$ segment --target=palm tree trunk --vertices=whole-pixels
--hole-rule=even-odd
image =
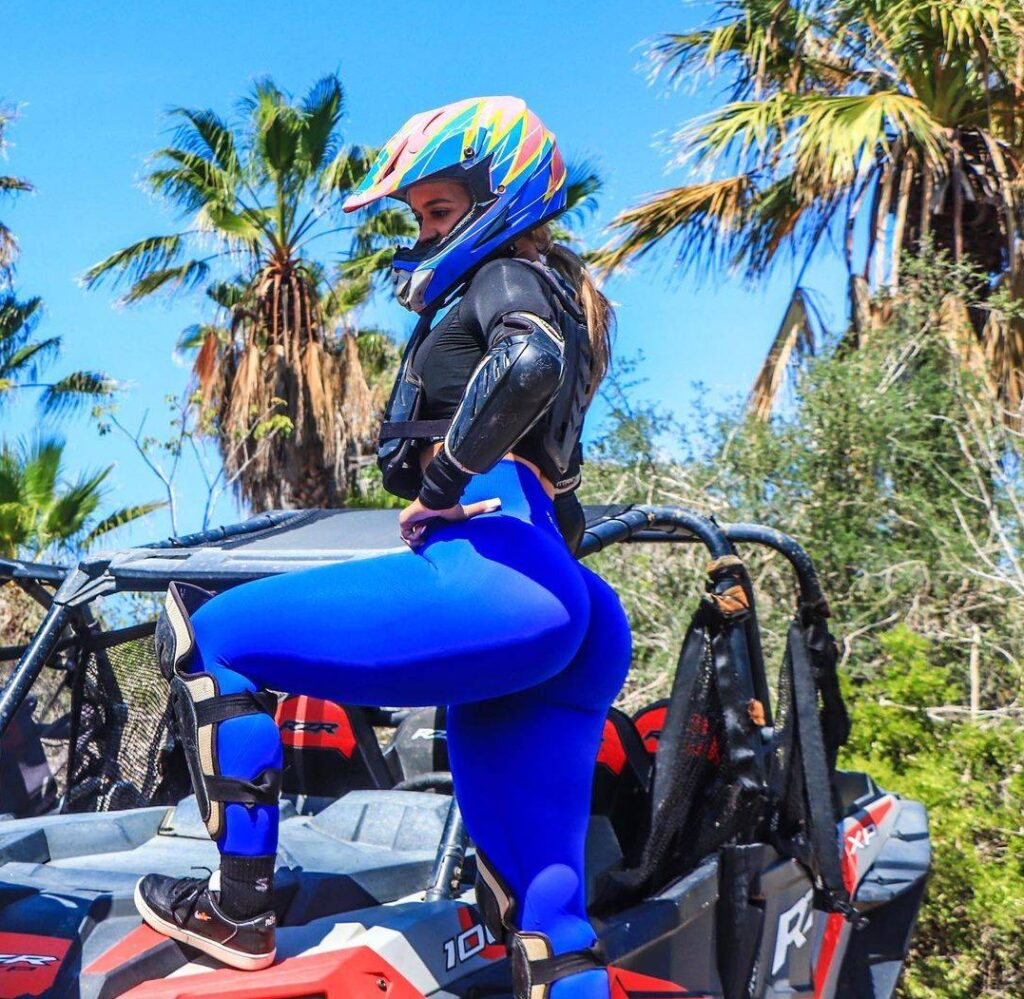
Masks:
[[[844,251],[849,279],[853,277],[853,252],[856,220],[859,217],[864,198],[870,186],[869,182],[865,180],[855,195],[851,190],[851,197],[848,207],[846,226]]]
[[[930,236],[933,190],[934,180],[931,168],[926,164],[922,170],[922,182],[919,243],[923,244]]]
[[[952,160],[951,181],[953,188],[953,241],[954,259],[958,264],[963,258],[963,203],[961,149],[958,130],[954,135],[952,146]]]
[[[1003,204],[1001,213],[1004,238],[1006,242],[1007,265],[1011,272],[1015,264],[1015,258],[1019,232],[1017,201],[1016,194],[999,141],[987,132],[982,132],[983,138],[990,158],[995,169],[999,184],[999,188]]]
[[[892,290],[898,289],[905,228],[907,217],[912,183],[917,163],[917,156],[915,150],[909,150],[901,166],[899,191],[897,199],[892,239],[889,285]]]
[[[874,238],[872,242],[872,254],[874,258],[874,271],[873,286],[876,291],[883,287],[885,276],[886,250],[886,234],[895,172],[892,162],[887,161],[879,181],[880,189],[874,220]]]

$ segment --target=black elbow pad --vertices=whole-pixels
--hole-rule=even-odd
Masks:
[[[551,324],[530,313],[517,312],[506,315],[491,338],[491,346],[468,384],[445,439],[445,449],[453,460],[471,474],[486,472],[519,441],[545,412],[560,387],[564,371],[563,342],[559,333]]]
[[[469,476],[487,471],[515,445],[545,413],[560,388],[565,373],[564,342],[560,332],[549,322],[531,313],[512,312],[505,315],[489,337],[490,347],[471,378],[445,438],[443,450],[427,470],[419,498],[430,508],[439,509],[456,503]]]

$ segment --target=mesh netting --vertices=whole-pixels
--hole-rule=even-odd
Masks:
[[[787,649],[776,683],[775,713],[769,779],[771,802],[769,828],[775,842],[797,843],[806,818],[802,782],[797,779],[802,772],[799,744],[796,734],[796,722],[793,698],[791,655]]]
[[[681,737],[672,765],[673,799],[678,802],[676,814],[681,821],[674,836],[672,849],[662,865],[674,873],[686,872],[718,847],[744,833],[749,834],[749,813],[737,775],[729,761],[725,722],[716,676],[712,636],[702,629],[699,633],[701,643],[699,660],[683,671],[689,681],[685,723],[680,727]]]
[[[652,790],[652,822],[639,863],[627,870],[610,872],[601,878],[592,904],[596,911],[605,911],[688,871],[717,846],[736,835],[741,818],[735,787],[735,775],[728,761],[725,720],[718,688],[714,642],[707,620],[707,608],[702,608],[695,616],[683,644],[657,752]]]
[[[62,650],[53,657],[50,665],[44,669],[8,724],[0,746],[0,812],[20,816],[42,814],[54,806],[65,785],[67,765],[71,701],[71,678],[66,654]],[[5,649],[0,659],[0,684],[6,684],[24,648],[11,646]]]
[[[152,623],[105,634],[82,652],[81,668],[76,671],[71,715],[70,752],[64,809],[68,812],[119,809],[174,802],[188,793],[187,772],[181,748],[172,733],[168,702],[168,686],[157,666],[152,634]]]

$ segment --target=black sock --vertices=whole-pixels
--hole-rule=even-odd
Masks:
[[[257,856],[253,857],[227,854],[222,854],[220,868],[220,907],[229,918],[239,921],[249,919],[273,908],[273,879],[276,856]]]

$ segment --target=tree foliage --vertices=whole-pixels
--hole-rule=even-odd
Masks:
[[[346,245],[333,208],[364,174],[371,151],[342,143],[340,128],[345,103],[340,79],[331,74],[317,82],[298,100],[267,79],[258,80],[230,122],[211,109],[178,108],[170,114],[175,127],[170,144],[156,152],[146,184],[159,198],[178,209],[184,226],[173,233],[149,236],[115,252],[86,271],[84,281],[91,288],[108,279],[124,289],[122,301],[129,304],[155,296],[204,290],[214,316],[187,329],[178,347],[194,353],[194,371],[203,405],[210,409],[223,458],[242,498],[256,510],[291,506],[314,507],[343,503],[354,473],[354,459],[370,445],[372,401],[352,335],[340,335],[335,319],[367,297],[370,283],[330,274],[317,252]],[[292,427],[268,448],[254,447],[253,419],[273,405]]]
[[[795,535],[814,557],[831,604],[855,733],[840,765],[870,771],[882,785],[923,801],[930,810],[935,858],[934,874],[901,994],[930,999],[1024,994],[1024,768],[1024,573],[1024,480],[1020,434],[1006,424],[981,371],[968,363],[975,344],[968,330],[956,337],[946,314],[950,299],[993,307],[983,274],[942,254],[904,259],[902,288],[875,303],[888,320],[856,349],[842,330],[799,376],[793,408],[766,423],[721,405],[705,404],[684,427],[635,399],[636,389],[612,397],[614,419],[585,480],[590,500],[676,503],[713,513],[723,521],[760,521]],[[702,554],[685,546],[644,546],[627,551],[610,549],[595,560],[625,600],[634,628],[636,666],[622,699],[631,711],[666,693],[685,623],[685,608],[698,599]],[[786,621],[792,612],[793,583],[780,558],[744,551],[756,586],[768,660],[780,662]]]
[[[917,250],[926,240],[1004,283],[1018,299],[1024,295],[1024,12],[1017,0],[977,0],[958,4],[935,0],[717,0],[711,24],[692,32],[664,35],[649,50],[654,74],[675,83],[725,75],[729,99],[709,114],[686,124],[673,136],[677,164],[692,168],[692,181],[654,195],[613,221],[620,235],[601,255],[605,267],[613,270],[658,248],[675,247],[677,263],[707,275],[740,268],[750,279],[764,276],[785,256],[808,261],[827,236],[842,249],[850,273],[856,325],[874,325],[869,292],[899,287],[902,253]],[[983,314],[976,326],[1003,405],[1016,415],[1024,402],[1024,325],[1019,321],[985,323]],[[780,381],[774,369],[791,361],[807,325],[790,323],[781,329],[753,393],[753,404],[763,417],[771,410]],[[862,219],[868,235],[864,260],[855,262],[855,226]]]
[[[18,253],[18,242],[9,227],[0,220],[0,291],[9,284],[13,276],[14,268]],[[32,186],[26,179],[13,176],[0,174],[0,199],[19,193],[33,190]],[[5,132],[16,115],[11,108],[0,105],[0,157],[6,156],[7,146]]]
[[[37,297],[19,299],[13,289],[14,267],[18,252],[17,240],[9,228],[0,221],[0,409],[20,389],[42,389],[39,401],[41,417],[52,416],[79,409],[84,402],[112,392],[113,382],[104,374],[91,371],[74,371],[53,382],[40,382],[41,372],[59,356],[62,341],[60,337],[35,338],[35,330],[42,312],[42,300]],[[0,175],[0,198],[32,190],[32,185],[23,178]],[[0,105],[0,158],[6,153],[4,131],[13,118],[13,112]]]
[[[65,443],[58,437],[49,436],[0,446],[0,557],[60,560],[88,547],[96,540],[160,507],[163,503],[147,503],[120,508],[97,519],[97,514],[104,495],[103,485],[113,467],[81,474],[73,481],[68,481],[63,469]]]

